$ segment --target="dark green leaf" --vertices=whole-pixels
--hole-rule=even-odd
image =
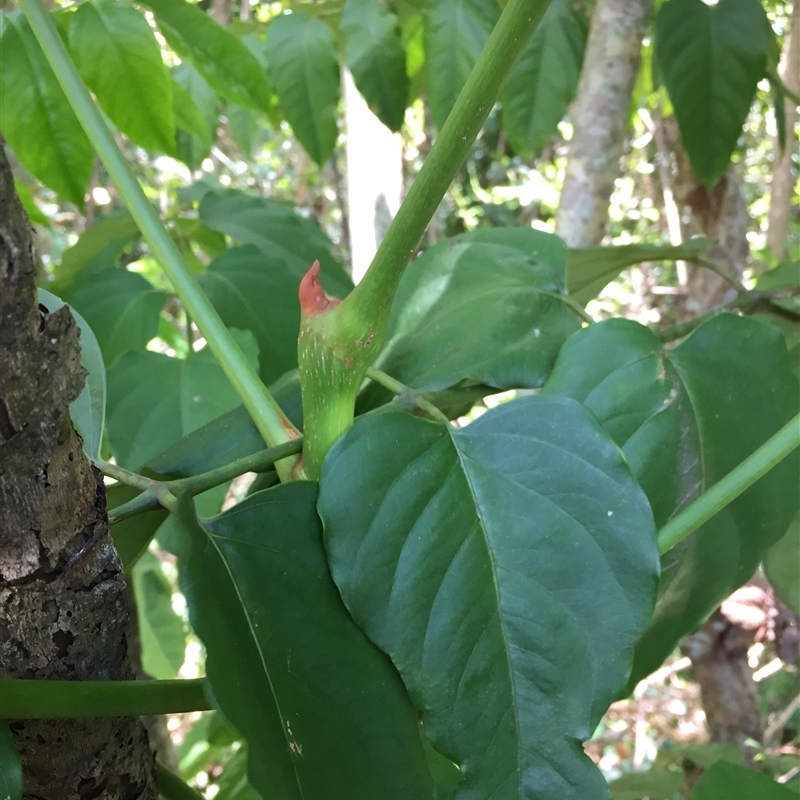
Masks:
[[[561,345],[580,325],[563,301],[566,249],[561,241],[552,235],[530,229],[487,229],[440,243],[407,267],[393,304],[390,326],[390,339],[378,362],[380,368],[407,384],[419,389],[436,390],[451,387],[465,379],[497,388],[537,387],[546,379]]]
[[[667,769],[654,767],[642,772],[628,773],[609,783],[612,800],[640,800],[646,796],[650,800],[672,800],[680,794],[684,779],[684,773],[679,769]]]
[[[297,481],[257,494],[201,527],[189,506],[181,505],[176,526],[180,584],[188,603],[192,625],[207,649],[206,669],[216,703],[248,741],[250,781],[262,796],[312,800],[349,800],[356,798],[424,800],[432,797],[432,788],[419,737],[417,717],[391,664],[366,638],[349,617],[330,578],[322,546],[320,525],[314,508],[317,486]]]
[[[70,416],[77,432],[82,438],[84,451],[89,459],[98,459],[103,436],[106,406],[106,373],[100,346],[89,324],[75,309],[70,307],[71,312],[80,332],[81,364],[86,371],[86,380],[80,394],[70,405]],[[40,303],[52,314],[64,305],[64,301],[44,289],[39,289],[38,294]]]
[[[0,130],[19,159],[32,174],[64,198],[82,208],[94,161],[92,147],[37,42],[25,18],[19,13],[3,14],[4,23],[0,37]]]
[[[605,796],[605,780],[580,748],[627,679],[635,639],[648,621],[656,588],[658,561],[651,511],[619,451],[588,412],[572,401],[527,397],[496,407],[462,430],[450,428],[401,413],[384,413],[360,419],[332,448],[323,467],[318,507],[325,527],[325,542],[333,577],[351,614],[367,635],[391,656],[423,717],[425,729],[440,750],[459,764],[465,777],[460,796],[516,800],[583,800]]]
[[[141,276],[123,269],[112,268],[103,271],[67,295],[68,303],[87,319],[98,339],[106,365],[110,366],[118,355],[129,350],[141,350],[158,333],[159,317],[167,296],[156,289]]]
[[[795,293],[794,296],[774,300],[775,304],[794,314],[796,318],[792,319],[780,315],[774,310],[767,310],[763,313],[756,316],[770,322],[783,333],[794,369],[796,375],[800,378],[800,263],[796,262],[784,262],[760,276],[757,281],[755,288],[760,291],[771,291],[781,289]]]
[[[320,261],[322,283],[328,294],[342,298],[352,289],[352,281],[331,255],[332,243],[317,224],[299,215],[290,206],[235,190],[206,193],[201,200],[200,219],[211,229],[225,233],[237,242],[256,245],[270,262],[281,261],[300,280],[316,259]]]
[[[336,110],[339,99],[339,67],[332,35],[327,25],[322,20],[312,19],[301,11],[275,17],[268,30],[267,54],[271,79],[279,100],[280,107],[298,139],[314,161],[321,166],[332,156],[338,134]]]
[[[495,0],[439,0],[431,4],[427,12],[425,36],[428,94],[432,117],[437,128],[441,129],[478,57],[482,51],[499,16],[499,8]]]
[[[408,95],[405,52],[396,15],[390,12],[382,0],[346,0],[340,21],[340,29],[344,37],[346,64],[352,73],[355,84],[372,110],[387,127],[397,132],[403,123]]]
[[[583,305],[598,295],[607,284],[613,280],[627,267],[640,263],[667,260],[695,259],[712,244],[711,240],[703,238],[695,238],[676,246],[641,244],[610,246],[594,246],[570,249],[567,260],[567,285],[568,293]]]
[[[265,112],[270,109],[272,96],[265,72],[254,55],[236,36],[218,24],[198,6],[185,0],[142,0],[143,4],[152,9],[160,29],[169,44],[183,60],[188,60],[217,93],[229,100],[248,107]]]
[[[750,108],[758,82],[764,76],[768,53],[773,35],[763,5],[755,0],[723,0],[712,6],[700,0],[670,0],[661,6],[655,22],[655,46],[661,74],[675,110],[683,142],[697,176],[708,187],[714,186],[724,174]]]
[[[543,394],[569,396],[584,403],[622,448],[649,499],[659,527],[758,448],[796,413],[800,398],[780,333],[771,326],[745,318],[722,314],[701,326],[679,346],[667,351],[650,330],[633,321],[617,319],[598,323],[573,335],[563,348]],[[800,452],[794,453],[663,558],[659,597],[653,621],[637,646],[632,680],[637,681],[659,666],[683,636],[695,629],[726,596],[751,577],[766,550],[782,536],[800,506],[800,486],[797,480]]]
[[[20,760],[15,748],[7,721],[0,720],[0,799],[5,800],[21,800],[22,796],[23,784],[22,768]]]
[[[172,74],[176,86],[180,88],[175,94],[176,103],[184,104],[186,98],[181,95],[180,89],[187,95],[192,104],[196,107],[205,123],[205,135],[199,135],[192,124],[192,129],[186,128],[179,119],[176,137],[177,156],[190,167],[197,168],[208,155],[216,138],[218,119],[218,101],[217,96],[199,72],[189,63],[184,62],[173,69]],[[181,118],[193,113],[185,108],[181,113]],[[182,121],[188,125],[187,120]]]
[[[167,518],[167,511],[159,509],[137,515],[113,524],[111,530],[113,540],[126,574],[129,574],[140,557],[147,551],[148,547],[161,523]],[[107,504],[109,512],[138,496],[139,491],[131,487],[118,483],[106,488]]]
[[[142,668],[150,677],[162,680],[175,678],[185,661],[186,633],[183,621],[172,608],[172,588],[163,572],[160,562],[152,553],[144,553],[132,572],[132,580],[137,609],[137,616],[142,655]]]
[[[524,154],[536,153],[557,132],[558,126],[565,114],[567,105],[574,98],[578,85],[588,30],[588,21],[583,10],[570,0],[554,0],[543,17],[510,77],[502,96],[503,112],[503,125],[515,150]]]
[[[800,511],[790,525],[788,530],[780,540],[770,548],[764,559],[764,571],[779,598],[795,613],[800,615],[800,552]]]
[[[745,767],[723,762],[718,762],[704,772],[693,788],[690,800],[797,800],[797,794],[788,788],[777,783],[770,777]]]
[[[174,153],[175,130],[170,79],[153,32],[142,14],[126,2],[119,0],[93,0],[80,5],[72,17],[69,28],[70,49],[82,77],[114,124],[135,142],[146,149]]]
[[[211,352],[206,348],[197,353],[192,353],[185,359],[170,358],[156,352],[130,351],[119,356],[108,370],[108,436],[113,454],[121,465],[132,470],[138,470],[152,458],[185,435],[237,406],[240,401]],[[237,338],[252,365],[257,362],[257,349],[251,335],[238,331]]]

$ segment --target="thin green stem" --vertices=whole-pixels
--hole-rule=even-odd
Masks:
[[[104,461],[97,458],[94,462],[95,466],[106,475],[124,484],[141,490],[146,491],[152,487],[153,481],[146,477],[130,471],[116,464]]]
[[[204,796],[198,793],[161,763],[156,761],[156,768],[159,793],[164,800],[204,800]]]
[[[239,346],[198,284],[186,267],[179,253],[123,156],[79,75],[50,16],[39,0],[20,0],[20,5],[71,106],[154,255],[166,273],[190,318],[194,321],[242,401],[267,444],[273,446],[294,438],[298,433],[247,361]],[[278,465],[282,479],[289,477],[292,465]]]
[[[663,555],[721,510],[787,456],[800,445],[800,413],[758,449],[718,482],[669,521],[658,534],[659,553]]]
[[[137,515],[143,513],[161,508],[162,506],[157,495],[151,488],[143,492],[129,501],[118,506],[108,512],[109,522],[111,525]]]
[[[449,425],[449,421],[445,414],[432,403],[425,399],[420,392],[409,387],[380,370],[371,367],[366,370],[366,377],[382,386],[402,399],[406,399],[412,404],[424,412],[433,420]]]
[[[211,708],[205,693],[206,679],[186,680],[81,681],[53,680],[22,680],[1,678],[0,683],[0,719],[49,719],[106,716],[132,716],[183,713]]]
[[[713,261],[702,257],[698,257],[694,259],[694,263],[716,274],[732,286],[738,293],[746,293],[747,290],[737,277],[729,273]]]

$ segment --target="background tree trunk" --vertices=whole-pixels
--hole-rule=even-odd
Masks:
[[[69,417],[68,404],[80,393],[85,377],[80,361],[78,330],[66,306],[51,315],[36,301],[36,263],[30,223],[17,197],[2,138],[0,141],[0,465],[0,675],[7,678],[123,680],[134,676],[128,659],[129,616],[122,568],[108,530],[105,488],[100,474],[87,460]],[[154,800],[157,796],[153,757],[140,719],[107,717],[103,719],[11,721],[10,728],[23,765],[24,797],[40,800]]]
[[[624,149],[625,131],[630,112],[631,96],[639,65],[643,37],[652,13],[652,0],[598,0],[594,9],[578,91],[571,114],[573,129],[563,190],[556,216],[556,231],[571,248],[598,244],[603,238],[608,218],[609,201],[615,182],[621,171],[620,160]]]

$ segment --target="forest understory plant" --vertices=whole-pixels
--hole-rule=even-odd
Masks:
[[[93,256],[142,236],[166,278],[190,339],[183,360],[145,349],[152,336],[120,329],[112,315],[88,313],[97,297],[132,296],[162,312],[167,294],[127,271],[82,266],[52,295],[43,284],[37,300],[50,314],[68,303],[79,327],[88,384],[69,408],[88,460],[110,480],[108,520],[125,575],[142,583],[152,541],[173,557],[191,628],[205,650],[204,676],[196,680],[36,681],[0,668],[0,764],[17,776],[14,721],[176,713],[213,708],[224,736],[241,743],[232,758],[250,791],[266,800],[378,798],[382,800],[591,800],[610,796],[607,781],[582,749],[612,702],[631,691],[755,571],[800,514],[800,385],[782,328],[799,324],[798,281],[781,268],[751,289],[702,256],[710,241],[569,249],[557,236],[532,228],[480,228],[442,241],[413,258],[425,230],[496,102],[515,85],[515,65],[545,44],[536,36],[573,12],[559,0],[474,1],[485,17],[486,40],[448,102],[437,101],[437,139],[361,283],[353,287],[320,230],[292,210],[266,199],[216,186],[200,192],[196,233],[216,252],[210,264],[191,268],[122,154],[100,109],[125,133],[129,120],[109,100],[87,54],[92,30],[119,37],[140,25],[141,12],[116,0],[88,0],[66,16],[47,12],[38,0],[20,0],[21,14],[3,16],[0,45],[47,70],[72,123],[81,127],[126,205],[121,234],[104,240]],[[272,19],[265,46],[247,45],[184,0],[149,0],[143,4],[171,48],[229,102],[274,114],[270,87],[255,80],[263,50],[287,120],[318,163],[330,154],[329,108],[291,109],[294,48],[310,59],[333,48],[326,23],[297,7]],[[724,40],[748,78],[734,104],[744,120],[759,78],[771,78],[782,106],[786,91],[767,62],[773,33],[749,0],[722,0],[717,11],[693,0],[668,0],[656,21],[658,59],[699,178],[713,188],[730,160],[736,137],[720,135],[714,149],[693,147],[694,103],[678,76],[680,11],[713,29],[722,14],[757,15],[753,48]],[[585,306],[626,267],[656,259],[688,261],[726,276],[736,297],[707,315],[660,331],[621,317],[596,322]],[[379,2],[349,0],[340,27],[377,19],[347,51],[357,79],[366,81],[357,54],[399,37],[397,18]],[[752,800],[783,788],[769,777],[724,764],[708,770],[692,793],[693,800],[721,799],[730,784],[747,785]],[[192,790],[160,763],[159,784],[163,797],[190,797]],[[428,37],[441,33],[446,5],[473,6],[449,0],[425,12]],[[15,94],[1,122],[16,148]],[[482,399],[504,392],[519,394],[487,410]],[[25,788],[9,781],[8,797],[22,797]],[[136,47],[149,53],[150,24]],[[196,352],[193,325],[208,346]],[[174,97],[189,93],[172,77]],[[183,125],[198,122],[183,106]]]

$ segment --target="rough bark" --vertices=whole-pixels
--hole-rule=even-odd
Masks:
[[[776,258],[783,258],[786,254],[786,242],[792,210],[791,205],[792,194],[798,177],[792,158],[797,151],[798,145],[794,130],[796,115],[796,105],[787,98],[784,102],[786,119],[785,128],[786,148],[781,152],[778,137],[774,137],[773,148],[775,155],[772,171],[769,212],[768,217],[767,242]],[[780,75],[783,82],[789,89],[796,93],[800,92],[800,2],[795,0],[792,11],[791,26],[785,40]]]
[[[598,0],[595,6],[577,95],[572,112],[573,133],[563,189],[556,217],[556,231],[571,248],[599,243],[603,238],[608,219],[608,207],[615,180],[620,174],[625,141],[625,131],[630,112],[631,97],[639,64],[643,37],[652,13],[652,0]]]
[[[68,404],[79,394],[85,378],[80,362],[78,330],[67,307],[50,314],[36,302],[35,262],[30,223],[14,191],[13,180],[0,137],[0,413],[0,675],[7,678],[115,680],[133,677],[128,657],[129,611],[126,602],[123,572],[108,531],[106,500],[102,477],[82,454],[81,442],[69,419]],[[39,800],[154,800],[157,796],[153,759],[144,729],[139,719],[110,717],[101,719],[13,721],[9,725],[23,764],[24,797]]]

